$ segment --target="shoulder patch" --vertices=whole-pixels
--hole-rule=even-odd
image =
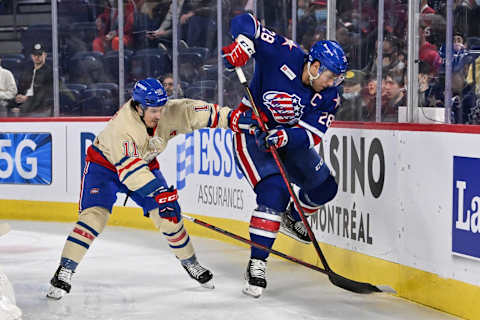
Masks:
[[[285,64],[281,66],[280,70],[291,80],[295,79],[296,77],[295,73]]]

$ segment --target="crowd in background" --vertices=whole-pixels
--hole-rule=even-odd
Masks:
[[[160,78],[172,93],[176,90],[177,95],[216,101],[218,88],[217,49],[217,0],[177,0],[179,22],[178,26],[179,72],[178,87],[173,89],[172,56],[173,5],[171,0],[125,0],[123,25],[125,56],[125,98],[129,97],[129,91],[136,80],[149,76]],[[61,114],[86,115],[111,115],[118,107],[118,56],[119,40],[117,0],[84,0],[80,9],[78,1],[62,0],[59,4],[59,56],[61,100]],[[344,48],[349,60],[350,68],[345,77],[342,108],[337,114],[337,119],[355,121],[376,121],[378,2],[371,0],[343,0],[336,3],[336,39]],[[475,50],[480,48],[480,26],[473,18],[480,13],[480,0],[455,0],[453,8],[454,27],[452,72],[452,123],[480,123],[480,59]],[[0,86],[8,82],[8,90],[0,87],[0,108],[4,107],[8,115],[52,115],[52,76],[40,76],[51,73],[51,39],[39,37],[42,33],[37,30],[35,40],[28,42],[28,32],[22,35],[23,55],[22,65],[26,71],[11,70],[17,89],[13,89],[12,78],[5,69],[0,69]],[[399,108],[407,105],[407,76],[408,0],[385,0],[382,76],[381,121],[398,121]],[[418,102],[420,107],[444,108],[445,64],[446,1],[422,0],[420,4]],[[256,9],[252,0],[222,0],[223,45],[230,42],[229,23],[232,17],[246,11],[255,11],[262,24],[281,34],[292,36],[291,1],[258,0]],[[327,22],[327,1],[297,0],[296,42],[307,52],[316,41],[326,38]],[[243,91],[234,76],[224,71],[224,104],[237,104]],[[246,66],[247,75],[253,71],[253,63]],[[30,99],[41,92],[48,92],[37,99]],[[37,44],[42,50],[34,50]]]

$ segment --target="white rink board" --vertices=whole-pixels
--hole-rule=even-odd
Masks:
[[[455,279],[480,286],[480,261],[464,258],[452,254],[453,156],[480,158],[479,144],[480,136],[473,134],[390,130],[330,128],[329,133],[322,146],[326,161],[333,170],[339,181],[339,192],[336,198],[313,219],[313,227],[319,240],[341,247],[437,274],[442,277]],[[171,140],[166,151],[159,156],[160,167],[169,184],[177,185],[177,177],[185,177],[186,187],[180,190],[180,200],[183,211],[195,214],[248,221],[252,210],[255,206],[255,196],[245,179],[239,179],[234,164],[230,136],[224,129],[196,131],[193,136],[193,150],[191,158],[181,153],[177,154],[177,146],[190,145],[183,135]],[[105,122],[29,122],[2,122],[2,132],[50,132],[52,136],[52,185],[24,185],[0,184],[1,199],[71,202],[78,202],[82,157],[82,139],[86,148],[91,142],[80,137],[93,136],[105,126]],[[363,138],[364,154],[354,178],[355,192],[352,192],[352,144],[361,160]],[[178,172],[177,167],[184,159],[187,166],[193,158],[193,173]],[[381,175],[379,150],[383,150],[384,162],[384,184],[378,182]],[[116,205],[121,206],[125,198],[121,194]],[[376,152],[369,163],[368,158],[371,149]],[[374,186],[377,197],[373,196],[370,184]],[[333,207],[332,220],[327,218]],[[136,206],[130,200],[126,206]],[[360,187],[364,180],[364,193]],[[354,214],[355,227],[351,222]],[[360,225],[360,218],[363,223],[363,231]],[[333,223],[333,231],[328,229]],[[353,240],[352,231],[356,234]]]

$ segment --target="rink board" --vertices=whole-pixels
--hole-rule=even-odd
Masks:
[[[389,285],[395,288],[400,296],[471,320],[480,316],[480,308],[474,299],[480,295],[480,261],[477,250],[480,246],[479,226],[480,188],[476,186],[480,173],[475,167],[480,156],[478,128],[462,126],[399,125],[338,123],[325,138],[319,149],[339,183],[339,192],[336,198],[311,218],[311,225],[331,266],[339,273],[357,280]],[[47,122],[2,122],[2,133],[9,133],[0,138],[0,204],[0,218],[63,221],[75,221],[84,153],[96,134],[106,125],[104,121],[77,122],[73,121]],[[248,222],[255,203],[255,196],[233,160],[231,131],[206,129],[187,136],[181,135],[171,140],[166,151],[159,156],[160,166],[168,182],[179,189],[182,209],[211,223],[248,237]],[[109,224],[154,229],[131,200],[123,209],[124,195],[120,195]],[[274,248],[320,266],[313,248],[294,242],[280,235]],[[189,225],[190,233],[236,242],[196,225]],[[48,138],[42,148],[34,146],[37,137],[46,138],[50,134],[51,158],[43,156],[48,150]],[[31,141],[22,142],[21,137]]]

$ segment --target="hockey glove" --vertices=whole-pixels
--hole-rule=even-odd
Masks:
[[[267,132],[261,131],[260,129],[256,129],[255,132],[256,143],[258,147],[261,151],[265,152],[269,151],[270,147],[273,146],[277,149],[284,147],[288,144],[288,136],[286,130],[280,126]]]
[[[178,223],[181,219],[181,210],[178,201],[178,194],[176,189],[172,186],[167,189],[164,188],[158,191],[154,196],[155,200],[158,204],[159,210],[159,214],[162,218],[170,221],[174,223]]]
[[[254,44],[252,40],[241,34],[240,34],[234,42],[227,46],[222,48],[223,55],[225,66],[227,70],[233,71],[237,67],[241,67],[245,65],[250,57],[255,53]]]
[[[233,132],[240,133],[248,133],[253,134],[256,123],[255,117],[252,117],[252,110],[246,106],[240,103],[240,106],[233,110],[228,114],[228,123],[229,127]]]
[[[228,115],[228,125],[231,130],[238,133],[244,133],[253,135],[258,127],[259,126],[258,122],[257,117],[249,107],[242,103],[241,102],[236,109],[231,111]],[[260,111],[260,115],[262,119],[263,123],[267,123],[269,120],[265,113]]]

